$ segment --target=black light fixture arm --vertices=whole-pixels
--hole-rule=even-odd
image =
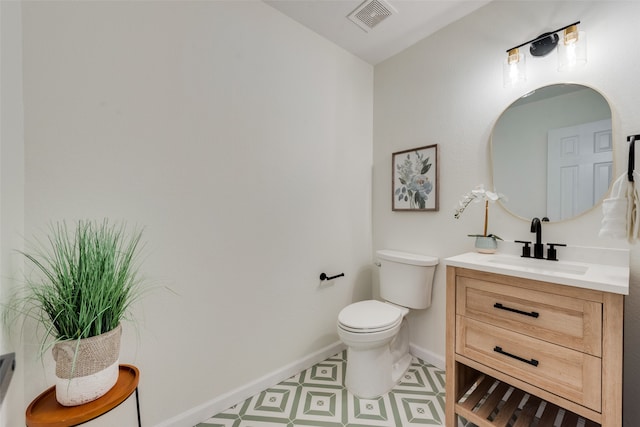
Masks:
[[[531,40],[530,40],[506,50],[507,54],[508,53],[514,49],[516,49],[524,46],[541,40],[549,36],[549,35],[557,33],[566,29],[572,26],[580,24],[580,20],[553,31],[543,34]]]

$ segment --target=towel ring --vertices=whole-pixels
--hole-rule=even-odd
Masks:
[[[635,143],[636,139],[640,139],[640,135],[631,135],[627,137],[627,141],[630,142],[629,150],[628,165],[628,172],[627,174],[629,182],[634,182],[633,174],[635,169]]]

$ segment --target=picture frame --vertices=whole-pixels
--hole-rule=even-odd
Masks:
[[[438,144],[430,145],[396,152],[392,154],[392,211],[438,211],[439,187],[438,158]]]

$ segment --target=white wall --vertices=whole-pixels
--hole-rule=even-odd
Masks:
[[[121,361],[136,364],[141,370],[142,425],[153,426],[172,418],[180,426],[179,415],[338,341],[335,324],[339,310],[350,302],[370,296],[371,256],[371,193],[373,68],[259,1],[172,2],[23,2],[25,137],[26,158],[25,233],[28,238],[46,228],[49,220],[107,217],[145,226],[146,254],[142,270],[157,288],[170,287],[173,292],[158,290],[150,293],[136,310],[137,326],[126,323]],[[50,382],[49,370],[27,355],[30,373],[25,382],[26,404]],[[319,274],[345,272],[344,278],[320,287]],[[129,413],[108,425],[125,425],[133,419]]]
[[[599,89],[612,104],[616,168],[616,177],[626,169],[626,135],[640,133],[640,54],[629,47],[639,39],[634,20],[640,15],[640,3],[632,1],[556,2],[512,1],[495,1],[375,67],[374,100],[374,162],[373,183],[374,249],[386,247],[434,255],[444,258],[473,249],[473,241],[465,235],[481,232],[482,212],[478,205],[471,206],[458,221],[452,216],[460,196],[480,183],[490,184],[488,143],[493,123],[511,102],[534,88],[563,81],[583,84]],[[434,143],[440,144],[440,212],[408,213],[391,212],[391,153]],[[588,65],[571,73],[558,73],[555,56],[527,60],[529,79],[524,86],[505,90],[502,85],[502,65],[508,48],[534,37],[577,20],[588,34]],[[634,404],[634,397],[640,395],[640,333],[640,256],[637,247],[632,246],[630,295],[626,300],[625,329],[625,419],[628,426],[640,418],[640,408]],[[443,262],[437,271],[432,308],[415,314],[411,318],[411,341],[428,352],[444,357],[445,331],[445,270]],[[624,247],[627,243],[598,239],[601,210],[595,209],[574,220],[543,226],[543,241],[564,242],[575,245]],[[530,238],[529,223],[512,216],[492,205],[488,230],[510,240]]]
[[[19,2],[1,1],[0,6],[0,311],[3,303],[7,302],[21,274],[22,261],[15,251],[22,248],[23,217],[24,167],[21,44],[21,10]],[[6,397],[0,408],[0,426],[17,426],[23,424],[23,378],[22,347],[21,342],[15,334],[10,334],[4,325],[0,325],[0,355],[15,352],[18,360]],[[19,407],[20,411],[12,410]]]

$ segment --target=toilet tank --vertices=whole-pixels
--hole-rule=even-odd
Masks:
[[[414,309],[425,309],[431,305],[431,300],[433,280],[438,258],[430,256],[414,254],[385,249],[376,251],[380,267],[379,272],[380,294],[381,298],[395,304]]]

